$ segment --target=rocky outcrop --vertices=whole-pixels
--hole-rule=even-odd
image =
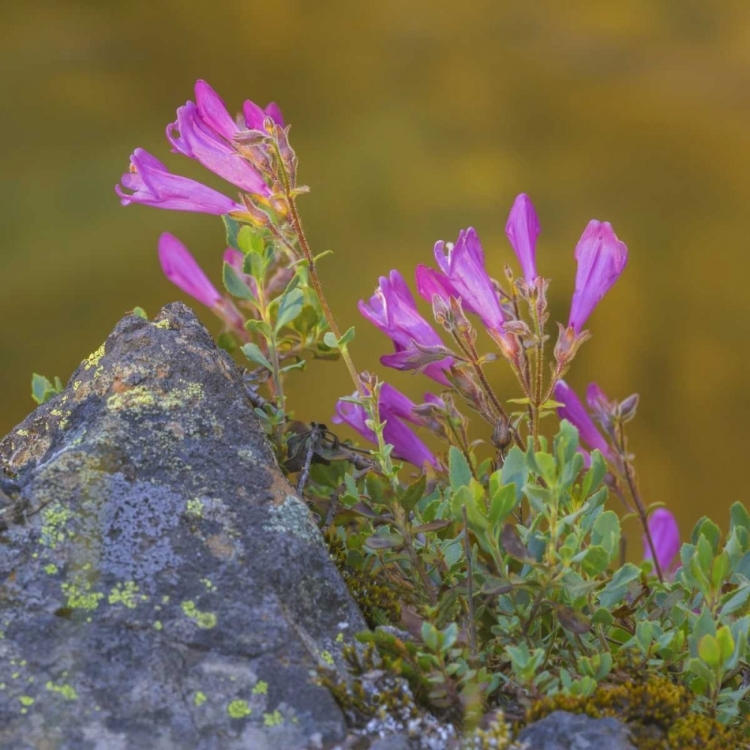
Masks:
[[[626,726],[615,718],[607,718],[595,719],[583,714],[574,714],[564,711],[556,711],[527,727],[519,734],[518,743],[525,743],[530,750],[636,750],[630,739],[630,732]]]
[[[317,665],[338,665],[341,646],[365,626],[304,506],[280,474],[245,393],[239,371],[184,304],[171,304],[152,323],[132,314],[122,319],[104,345],[79,366],[64,391],[39,408],[0,442],[0,473],[6,473],[0,511],[4,526],[0,539],[0,748],[58,750],[195,749],[285,750],[341,740],[346,734],[345,720],[331,695],[310,678]]]

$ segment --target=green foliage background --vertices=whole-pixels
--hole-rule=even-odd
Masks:
[[[640,0],[566,3],[475,0],[449,4],[424,0],[364,2],[141,0],[4,2],[0,14],[0,280],[0,435],[30,411],[29,380],[32,370],[66,379],[81,360],[98,346],[122,313],[140,304],[150,313],[181,295],[162,278],[156,259],[156,237],[167,229],[186,241],[218,285],[224,227],[209,217],[120,206],[113,190],[134,146],[146,147],[175,170],[203,179],[202,170],[169,152],[163,133],[177,106],[192,96],[193,80],[204,76],[237,110],[243,98],[281,103],[301,162],[301,179],[314,190],[301,204],[315,251],[335,250],[321,269],[343,330],[356,323],[358,331],[353,353],[360,367],[374,368],[387,340],[360,320],[354,304],[373,290],[377,276],[398,265],[408,276],[416,262],[430,262],[434,240],[454,238],[461,227],[477,226],[495,276],[512,257],[502,230],[513,198],[522,189],[534,199],[543,227],[539,250],[539,271],[553,277],[553,311],[565,319],[574,276],[573,247],[590,217],[610,220],[631,251],[629,269],[590,322],[595,337],[579,355],[570,379],[578,387],[595,378],[613,398],[640,391],[641,411],[630,433],[647,502],[666,501],[687,532],[705,511],[724,526],[730,503],[747,496],[735,470],[745,459],[750,401],[747,384],[750,297],[747,292],[750,173],[750,5],[740,0]],[[298,417],[326,421],[337,396],[351,390],[344,367],[321,363],[291,383]],[[401,375],[391,380],[417,397],[430,384]],[[493,371],[499,391],[514,386],[500,363]]]

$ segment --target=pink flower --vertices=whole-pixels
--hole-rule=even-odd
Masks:
[[[679,529],[674,515],[668,510],[664,508],[658,508],[650,516],[647,521],[650,534],[653,541],[657,559],[661,570],[671,578],[680,565],[679,553],[681,546]],[[645,533],[643,537],[644,559],[651,560],[653,555]]]
[[[533,205],[527,195],[522,193],[516,197],[506,225],[506,234],[521,266],[527,284],[532,284],[537,276],[535,261],[536,243],[540,230],[539,222]]]
[[[168,280],[177,286],[183,291],[209,308],[214,308],[222,301],[222,297],[200,267],[193,256],[179,239],[169,233],[164,233],[159,237],[158,250],[159,260],[163,271]]]
[[[121,177],[121,186],[117,185],[115,189],[121,200],[122,205],[138,203],[159,208],[223,215],[236,211],[243,211],[244,207],[217,191],[189,178],[171,174],[165,165],[143,149],[137,148],[131,157],[131,170]],[[123,189],[133,191],[126,193]]]
[[[612,454],[608,443],[596,426],[591,417],[575,392],[563,379],[556,383],[554,391],[554,400],[564,405],[558,408],[557,412],[560,419],[565,419],[578,429],[580,440],[592,449],[598,449],[606,459],[611,460]]]
[[[426,463],[436,467],[438,463],[435,456],[406,423],[422,424],[422,421],[413,412],[416,405],[407,397],[385,382],[380,390],[379,411],[380,419],[386,423],[384,429],[384,440],[394,446],[394,455],[421,468]],[[332,419],[335,424],[347,424],[369,441],[375,443],[376,439],[374,432],[365,424],[368,418],[366,410],[360,404],[339,400],[336,406],[336,413]]]
[[[618,239],[609,223],[591,220],[576,247],[575,254],[578,266],[568,326],[574,329],[577,334],[582,330],[585,323],[592,311],[621,274],[627,263],[628,253],[626,245]]]
[[[424,348],[444,348],[441,339],[431,326],[418,312],[415,301],[402,275],[394,269],[388,276],[379,278],[379,285],[369,302],[359,301],[360,313],[392,339],[397,353],[381,357],[381,361],[384,365],[403,370],[418,368],[420,358],[424,359],[425,353],[417,347],[417,343]],[[443,371],[453,363],[449,356],[438,362],[432,362],[423,368],[424,373],[444,385],[449,385]]]

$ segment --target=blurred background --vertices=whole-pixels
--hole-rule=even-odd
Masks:
[[[169,230],[185,241],[218,285],[224,241],[219,218],[120,205],[113,191],[136,145],[148,149],[175,171],[221,186],[183,157],[170,154],[163,132],[199,77],[207,79],[237,112],[244,98],[281,104],[301,161],[301,180],[313,190],[300,204],[314,250],[335,250],[320,269],[342,329],[358,326],[353,353],[360,368],[378,369],[378,356],[389,350],[387,338],[358,318],[356,301],[371,294],[380,275],[397,266],[410,279],[417,262],[432,263],[432,245],[473,224],[481,236],[493,276],[515,260],[503,232],[516,193],[529,193],[543,225],[537,253],[540,272],[553,279],[550,295],[555,316],[566,322],[575,273],[573,249],[589,219],[609,220],[631,252],[627,271],[588,322],[594,336],[581,352],[568,379],[579,389],[595,379],[612,398],[640,392],[642,407],[630,433],[645,499],[665,502],[678,516],[684,535],[704,512],[725,526],[730,502],[749,499],[738,468],[746,460],[748,397],[750,166],[750,4],[743,0],[585,0],[577,3],[486,0],[436,4],[427,0],[365,2],[282,0],[263,4],[246,0],[78,0],[11,1],[0,8],[0,436],[32,410],[31,372],[68,379],[81,360],[98,347],[121,316],[138,304],[154,315],[164,303],[186,298],[161,276],[155,246],[160,232]],[[318,363],[294,379],[291,403],[300,419],[328,421],[337,397],[352,390],[343,364]],[[426,379],[396,373],[390,380],[417,399],[431,385]],[[490,373],[503,397],[518,396],[499,362]],[[197,312],[216,331],[211,313]]]

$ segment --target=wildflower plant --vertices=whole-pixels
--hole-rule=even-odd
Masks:
[[[233,186],[223,193],[173,173],[154,157],[137,148],[117,190],[123,203],[222,215],[227,236],[220,293],[178,239],[167,233],[159,240],[159,257],[166,277],[222,319],[221,345],[245,358],[247,391],[284,467],[292,475],[326,533],[337,560],[360,583],[370,575],[389,590],[388,605],[365,602],[372,630],[357,637],[377,647],[387,668],[408,678],[420,699],[461,719],[470,731],[484,713],[503,707],[518,718],[538,700],[555,695],[585,697],[629,679],[660,674],[690,691],[694,709],[728,728],[739,726],[749,709],[750,515],[740,502],[732,506],[728,533],[704,518],[683,545],[673,515],[659,503],[648,506],[642,498],[624,427],[636,414],[638,396],[611,401],[596,384],[589,386],[584,404],[564,379],[590,332],[585,328],[594,310],[627,266],[628,250],[607,222],[590,221],[575,247],[576,277],[567,325],[558,323],[554,343],[549,328],[549,280],[539,273],[536,250],[541,226],[529,196],[518,195],[510,211],[505,231],[522,273],[506,268],[503,280],[490,278],[478,233],[472,227],[460,231],[455,242],[436,242],[433,266],[417,266],[414,287],[433,315],[422,313],[401,269],[389,271],[358,309],[390,339],[393,351],[380,357],[384,367],[415,372],[429,390],[417,405],[379,376],[358,370],[350,352],[355,330],[339,331],[317,273],[318,261],[304,233],[297,200],[309,190],[298,182],[298,160],[280,109],[247,101],[236,119],[208,83],[197,82],[194,101],[180,108],[166,135],[175,152],[200,163]],[[308,358],[343,359],[353,380],[352,394],[339,400],[332,423],[351,426],[370,448],[344,443],[322,423],[305,426],[294,420],[284,391],[287,377],[299,377]],[[644,542],[643,558],[626,560],[622,524],[629,515],[640,521]],[[517,392],[497,393],[490,372],[504,361],[516,378]],[[485,424],[482,441],[469,440],[469,417],[478,417]],[[542,430],[543,419],[559,416],[557,429]],[[488,333],[492,349],[486,352],[477,333]]]

